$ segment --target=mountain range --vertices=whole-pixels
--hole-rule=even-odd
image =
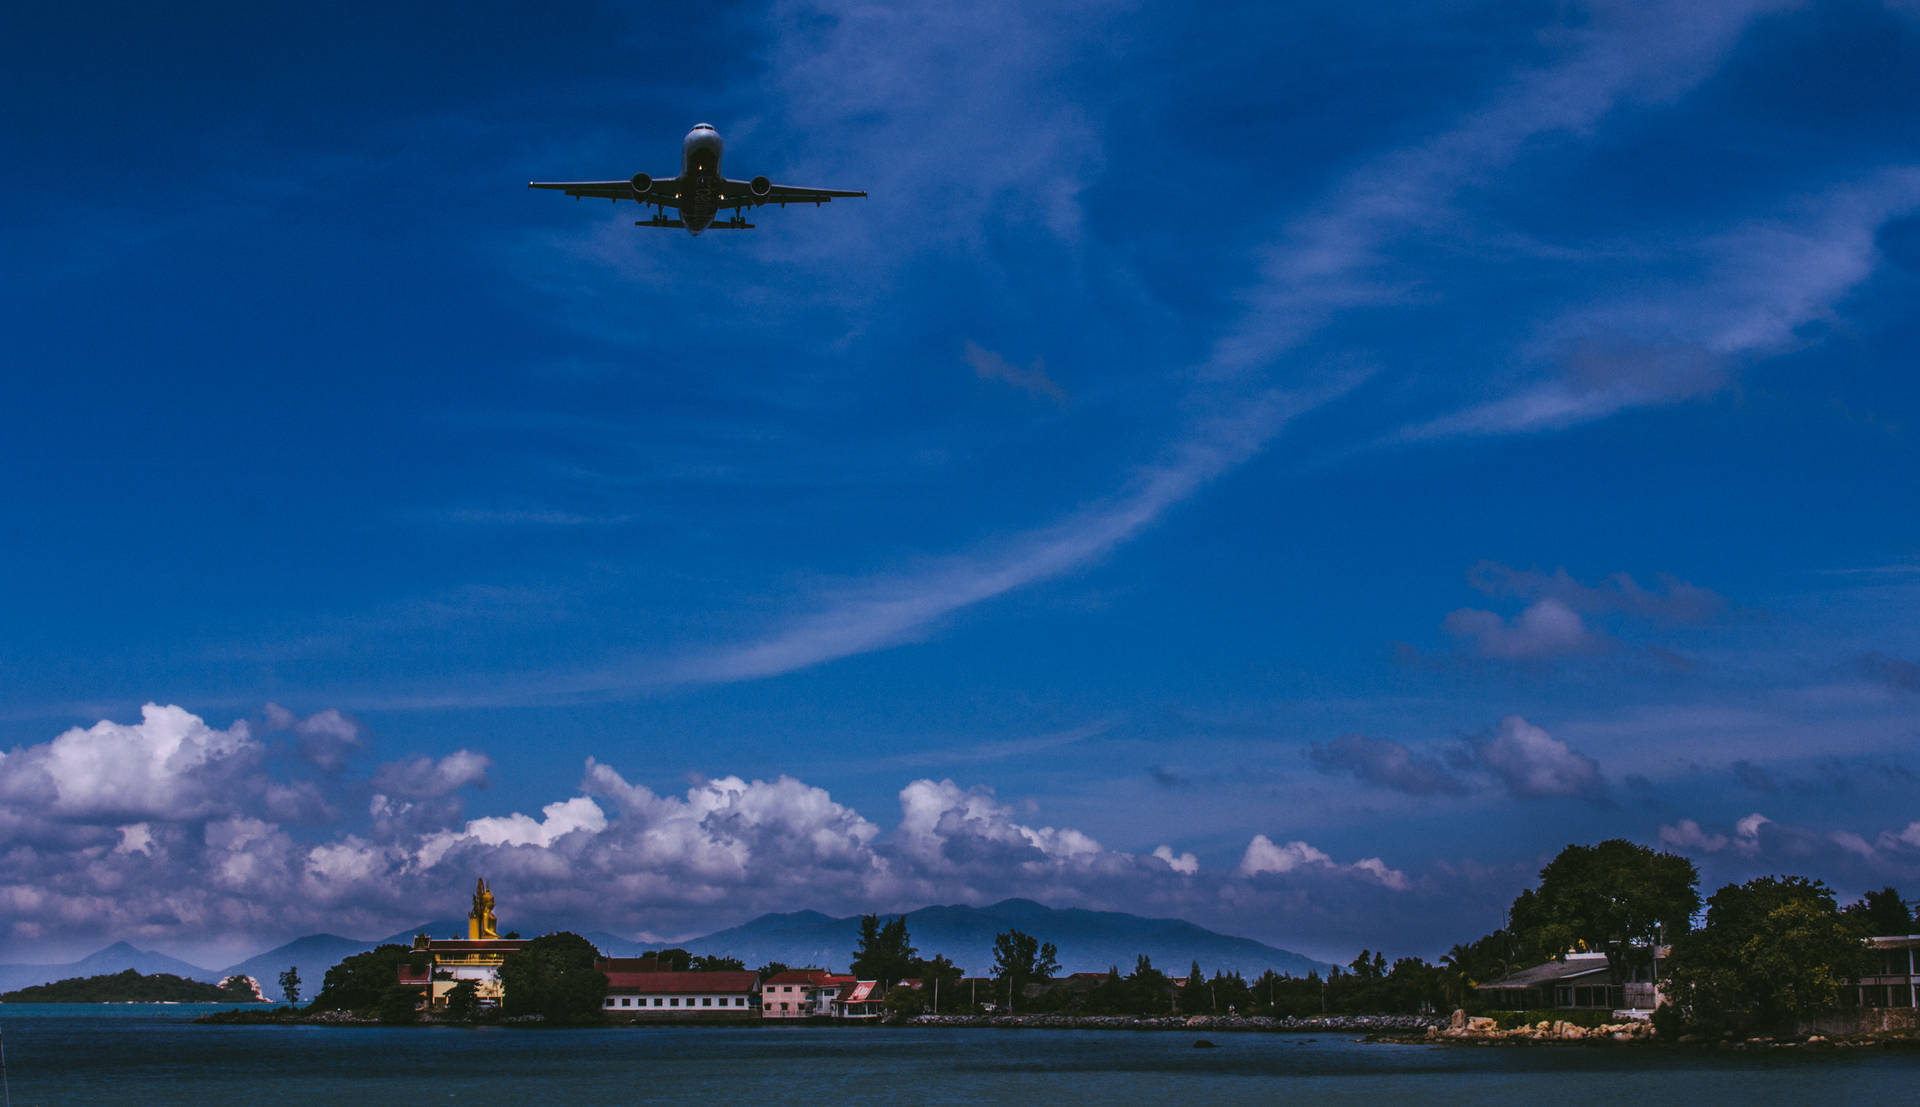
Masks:
[[[1132,970],[1137,955],[1146,955],[1162,970],[1178,976],[1196,959],[1206,972],[1238,972],[1250,978],[1268,969],[1297,976],[1330,968],[1324,963],[1249,939],[1223,935],[1178,919],[1150,919],[1125,913],[1051,908],[1028,900],[1012,899],[987,906],[930,906],[906,913],[909,936],[921,956],[945,955],[971,975],[990,975],[993,939],[1000,932],[1016,928],[1057,946],[1062,972]],[[365,940],[321,933],[302,937],[215,972],[121,941],[75,962],[60,964],[0,964],[0,992],[64,979],[114,973],[131,968],[142,973],[167,973],[215,983],[235,973],[253,976],[268,996],[279,998],[278,974],[292,966],[299,974],[305,999],[317,994],[327,969],[346,957],[386,943],[409,944],[419,931],[440,936],[463,935],[467,926],[465,919],[429,921],[387,937]],[[814,910],[764,915],[739,926],[672,943],[643,943],[600,931],[583,934],[609,956],[632,956],[670,944],[697,953],[738,956],[749,968],[771,962],[845,970],[857,944],[860,916],[832,917]]]
[[[1163,971],[1182,976],[1196,959],[1205,972],[1238,972],[1250,978],[1270,969],[1297,976],[1329,970],[1327,964],[1249,939],[1223,935],[1182,920],[1145,918],[1125,913],[1051,908],[1025,899],[1011,899],[987,906],[930,906],[906,913],[909,936],[921,956],[945,955],[970,975],[990,975],[993,962],[992,949],[995,935],[1014,928],[1056,945],[1062,972],[1101,971],[1117,966],[1123,974],[1133,969],[1137,955],[1146,955]],[[837,918],[811,911],[764,915],[740,926],[678,943],[693,953],[724,953],[741,958],[749,967],[770,962],[845,969],[857,944],[860,916]]]

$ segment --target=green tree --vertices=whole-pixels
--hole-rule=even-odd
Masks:
[[[1216,972],[1208,984],[1208,989],[1217,1014],[1247,1015],[1252,1009],[1251,989],[1239,972],[1225,973]]]
[[[289,1005],[295,1006],[299,1005],[301,980],[297,970],[297,966],[291,966],[278,975],[278,983]]]
[[[696,955],[691,958],[690,965],[691,971],[704,972],[733,971],[745,971],[744,962],[738,958],[724,955]]]
[[[889,989],[884,995],[884,1006],[889,1014],[904,1018],[909,1018],[919,1015],[925,1010],[927,997],[922,990],[903,985],[898,985]]]
[[[1137,1013],[1167,1013],[1171,1008],[1171,984],[1167,976],[1153,966],[1148,955],[1142,954],[1137,956],[1135,969],[1125,979],[1128,991],[1128,1008]]]
[[[391,1025],[411,1024],[418,1019],[417,1005],[421,999],[419,989],[396,983],[385,990],[378,1001],[377,1014],[380,1022]]]
[[[686,949],[670,948],[657,951],[648,951],[643,954],[643,958],[651,958],[656,960],[661,970],[679,972],[692,971],[693,956]]]
[[[1676,940],[1666,966],[1667,1014],[1662,1016],[1662,1032],[1683,1028],[1709,1032],[1731,1029],[1792,1030],[1799,1021],[1836,1007],[1843,987],[1870,969],[1868,948],[1837,908],[1831,891],[1821,882],[1798,876],[1766,876],[1720,889],[1708,900],[1705,926]]]
[[[893,916],[883,923],[878,915],[868,914],[861,919],[858,946],[853,955],[849,970],[856,978],[878,981],[883,988],[910,976],[916,952],[911,943],[904,916]]]
[[[323,1010],[336,1009],[371,1012],[376,1008],[387,989],[397,984],[399,967],[414,960],[413,950],[397,944],[385,944],[366,952],[349,956],[328,970],[324,977],[321,990],[311,1004],[312,1009]]]
[[[448,992],[445,1013],[449,1019],[460,1021],[470,1021],[479,1014],[478,991],[477,986],[473,980],[461,980]]]
[[[1863,899],[1845,907],[1842,914],[1862,937],[1909,934],[1913,929],[1914,918],[1896,889],[1888,887],[1881,890],[1866,893]]]
[[[1653,946],[1661,935],[1685,935],[1700,904],[1695,865],[1680,855],[1656,851],[1624,839],[1611,839],[1592,846],[1568,845],[1541,871],[1539,887],[1521,893],[1511,907],[1511,924],[1531,944],[1559,957],[1578,945],[1606,955],[1614,984],[1628,979],[1634,967],[1650,965]]]
[[[535,939],[506,957],[500,969],[504,1011],[509,1015],[541,1014],[550,1023],[574,1023],[599,1019],[609,980],[598,968],[599,953],[587,939],[569,932],[555,932]]]
[[[230,1002],[255,1002],[255,986],[251,977],[243,975],[230,975],[222,980],[219,986],[222,993],[222,1000]]]
[[[1178,994],[1177,1001],[1180,1012],[1190,1014],[1215,1013],[1211,993],[1197,960],[1192,962],[1189,974]]]
[[[772,960],[755,970],[758,977],[763,981],[777,974],[790,971],[790,967],[784,963],[776,960]]]
[[[1132,1011],[1130,990],[1115,966],[1111,966],[1105,979],[1085,997],[1084,1010],[1090,1014],[1124,1014]]]
[[[910,965],[905,978],[918,979],[930,1005],[937,1001],[944,1009],[950,1009],[961,1004],[960,982],[964,977],[964,971],[944,955],[936,955],[931,958],[915,958]]]
[[[1056,947],[1051,943],[1042,943],[1036,938],[1017,929],[997,934],[994,944],[993,977],[1008,989],[1007,996],[1018,998],[1028,983],[1050,980],[1059,970]]]

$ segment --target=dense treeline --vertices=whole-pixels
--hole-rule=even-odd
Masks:
[[[1653,980],[1655,947],[1668,948],[1657,974],[1668,1001],[1656,1017],[1665,1034],[1785,1029],[1848,1004],[1854,981],[1870,973],[1877,959],[1864,938],[1913,932],[1917,920],[1895,888],[1884,888],[1843,907],[1823,882],[1799,876],[1769,876],[1723,887],[1702,903],[1696,867],[1684,857],[1614,838],[1591,846],[1569,845],[1541,870],[1537,885],[1520,893],[1507,910],[1507,926],[1450,950],[1438,963],[1364,950],[1346,967],[1299,977],[1268,972],[1250,981],[1236,973],[1205,974],[1197,962],[1176,980],[1141,956],[1125,975],[1115,965],[1100,979],[1081,973],[1059,981],[1054,947],[1014,930],[999,936],[990,988],[971,981],[962,989],[947,988],[937,1008],[943,1013],[1182,1014],[1301,1016],[1317,1014],[1404,1014],[1484,1007],[1474,986],[1497,981],[1526,968],[1582,951],[1605,954],[1611,984]],[[913,956],[903,917],[885,923],[867,916],[855,965],[873,948]],[[889,992],[889,1007],[905,1015],[932,1009],[936,996],[925,988]]]
[[[0,1002],[21,1003],[231,1002],[256,1002],[252,985],[242,976],[229,977],[218,985],[164,973],[145,974],[129,969],[119,973],[72,979],[27,987],[0,995]]]
[[[1563,849],[1510,905],[1504,927],[1451,949],[1437,964],[1364,949],[1346,966],[1298,977],[1269,971],[1249,981],[1239,973],[1206,973],[1198,962],[1172,976],[1140,954],[1130,971],[1062,976],[1056,946],[1015,929],[996,935],[991,976],[970,978],[947,957],[920,957],[902,917],[863,916],[849,969],[857,979],[879,981],[888,1011],[897,1015],[1013,1012],[1100,1015],[1223,1015],[1408,1014],[1484,1007],[1474,988],[1576,951],[1605,954],[1612,984],[1652,978],[1654,948],[1669,949],[1657,972],[1668,1002],[1655,1017],[1663,1034],[1784,1029],[1845,1004],[1855,980],[1871,971],[1876,959],[1863,938],[1914,931],[1916,918],[1894,888],[1881,889],[1843,907],[1823,882],[1796,876],[1768,876],[1721,888],[1702,903],[1695,866],[1683,857],[1618,839]],[[598,1021],[607,984],[590,941],[565,932],[543,936],[508,956],[501,969],[506,1015],[539,1015],[551,1023]],[[396,1022],[414,1021],[418,990],[396,983],[401,964],[424,969],[424,954],[389,944],[348,958],[329,970],[310,1010],[346,1009]],[[739,958],[666,949],[646,954],[669,971],[743,970]],[[473,986],[465,982],[453,991],[444,1017],[468,1019],[482,1015]],[[789,967],[771,961],[755,970],[763,980]],[[55,988],[138,976],[130,973],[42,987]],[[24,1001],[42,989],[28,989],[0,998]],[[219,992],[211,986],[173,978],[152,978]],[[111,998],[131,998],[122,987]]]

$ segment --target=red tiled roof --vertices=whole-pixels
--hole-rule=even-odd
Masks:
[[[825,970],[815,969],[798,969],[776,974],[765,981],[764,986],[781,985],[795,985],[828,986],[849,983],[855,979],[850,975],[831,973]]]
[[[857,981],[842,989],[836,1001],[842,1003],[861,1003],[878,1001],[874,994],[877,990],[878,981]]]
[[[756,974],[750,971],[683,972],[622,972],[604,970],[608,978],[610,992],[661,994],[696,994],[749,993],[754,990]]]

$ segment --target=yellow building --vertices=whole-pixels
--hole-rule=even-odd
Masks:
[[[508,955],[526,946],[527,940],[498,936],[493,895],[482,877],[477,882],[466,938],[434,939],[423,932],[415,937],[412,948],[416,955],[412,965],[401,965],[399,983],[420,987],[432,1010],[446,1007],[448,994],[462,981],[473,981],[481,1006],[498,1006],[504,993],[498,970]]]

